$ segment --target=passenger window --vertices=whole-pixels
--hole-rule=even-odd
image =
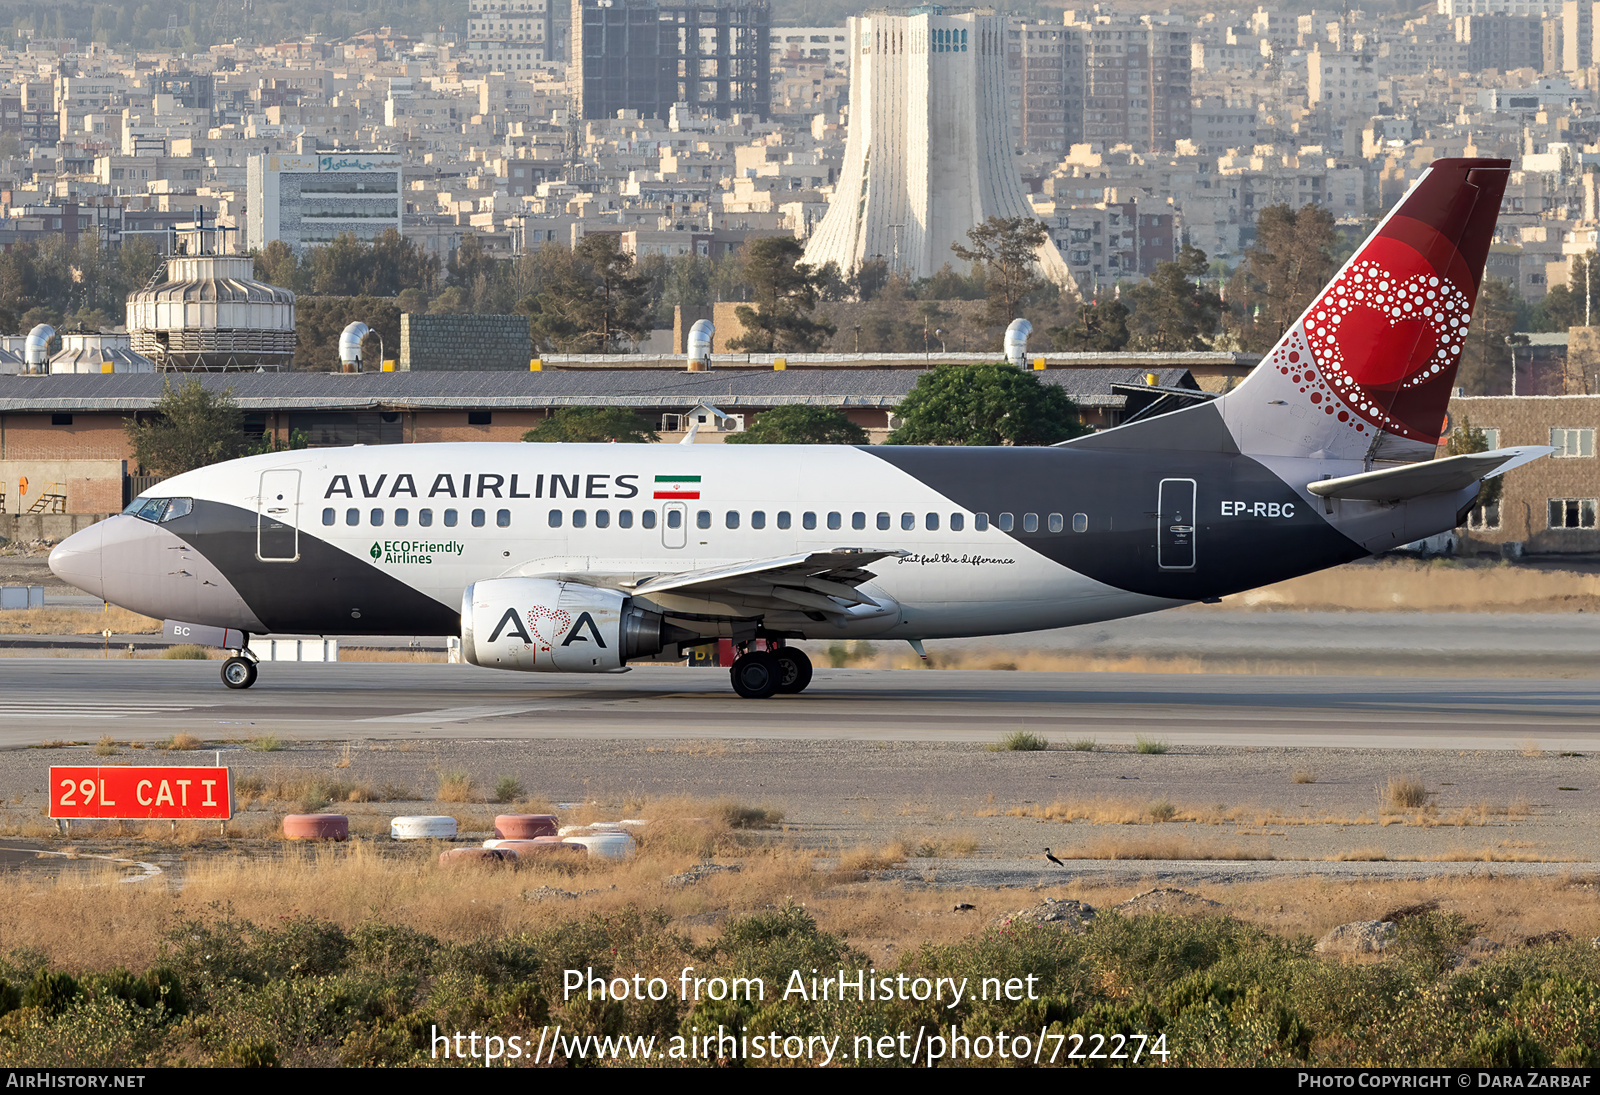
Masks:
[[[1008,512],[1003,512],[998,515],[996,523],[1000,531],[1009,532],[1013,530],[1014,524],[1014,518],[1012,514]]]
[[[915,527],[915,518],[913,513],[902,513],[900,522],[902,530],[913,530]]]
[[[583,528],[587,526],[587,514],[586,510],[580,509],[575,509],[572,514],[571,523],[573,528]]]
[[[511,515],[510,510],[502,509],[497,511],[497,526],[503,528],[510,527],[511,521]]]
[[[424,527],[431,527],[433,523],[433,510],[426,508],[419,510],[418,519],[419,526]]]
[[[989,530],[989,518],[987,513],[979,512],[974,514],[974,530],[980,532]]]
[[[551,509],[548,515],[548,523],[550,528],[558,528],[562,527],[563,521],[563,511],[558,509]]]
[[[358,509],[354,508],[349,508],[346,513],[346,526],[355,526],[359,524],[360,515]]]
[[[1048,516],[1048,528],[1051,533],[1059,533],[1063,531],[1064,527],[1064,520],[1062,515],[1058,513],[1053,513]]]
[[[641,517],[641,523],[643,528],[648,529],[654,529],[657,524],[657,513],[653,510],[647,510],[642,512]]]
[[[697,529],[709,529],[711,526],[711,515],[710,511],[703,510],[697,511],[696,520]]]
[[[1023,518],[1023,531],[1028,532],[1036,532],[1038,529],[1038,515],[1030,512],[1025,514]]]
[[[369,515],[370,523],[373,527],[381,527],[384,523],[384,510],[380,508],[375,508],[371,510]]]
[[[453,509],[446,509],[443,513],[443,524],[447,527],[456,527],[458,520],[458,512]]]
[[[863,512],[856,512],[852,514],[851,525],[852,529],[857,530],[864,530],[866,527],[866,514]]]
[[[807,530],[814,530],[817,526],[817,520],[815,512],[803,512],[802,522],[803,528]]]
[[[394,514],[394,524],[398,527],[406,527],[409,523],[409,510],[405,508],[397,508]]]
[[[839,530],[842,526],[842,516],[838,511],[828,512],[827,519],[827,527],[831,530]]]
[[[791,528],[791,514],[787,511],[780,511],[777,515],[777,527],[782,530],[786,530]]]
[[[471,522],[473,527],[484,527],[486,520],[486,512],[482,509],[474,509],[471,513]]]
[[[1073,515],[1073,529],[1075,533],[1083,533],[1087,531],[1088,525],[1088,519],[1086,514],[1082,513],[1077,513]]]
[[[617,516],[617,523],[620,528],[627,529],[633,527],[633,514],[631,510],[621,510]]]
[[[667,519],[667,528],[676,529],[683,527],[683,512],[675,508],[668,510],[666,515]]]
[[[950,515],[949,524],[949,529],[954,532],[959,532],[964,530],[964,515],[959,513],[954,513]]]
[[[727,511],[725,515],[725,527],[731,530],[740,528],[740,514],[736,511]]]
[[[599,510],[594,514],[595,519],[594,523],[596,528],[607,528],[610,524],[610,514],[608,510]]]
[[[890,529],[891,525],[891,516],[886,512],[879,512],[876,516],[876,528],[881,531],[886,531]]]
[[[332,507],[323,509],[322,518],[322,522],[324,526],[331,526],[335,524],[336,518],[336,510]]]
[[[938,513],[928,513],[925,517],[925,528],[930,531],[937,531],[940,526],[940,519]]]
[[[750,522],[752,529],[760,530],[765,528],[766,522],[766,516],[764,511],[752,511]]]

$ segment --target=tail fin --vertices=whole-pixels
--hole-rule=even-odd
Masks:
[[[1509,172],[1509,161],[1484,159],[1436,160],[1246,380],[1216,403],[1239,450],[1251,454],[1353,460],[1378,455],[1382,441],[1393,456],[1429,458],[1444,432],[1447,407]]]

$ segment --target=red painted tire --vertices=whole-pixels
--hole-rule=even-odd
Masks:
[[[287,815],[283,821],[283,833],[288,840],[326,840],[343,841],[349,839],[349,818],[343,815],[323,814]]]
[[[557,829],[557,818],[552,815],[521,814],[517,815],[500,815],[495,818],[494,831],[496,837],[504,839],[529,839],[540,836],[555,836]]]
[[[439,865],[446,868],[463,867],[474,867],[497,868],[505,866],[515,866],[517,857],[515,852],[481,848],[450,849],[441,853],[439,857]]]

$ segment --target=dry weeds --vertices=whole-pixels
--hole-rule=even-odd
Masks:
[[[114,635],[155,633],[161,631],[163,622],[114,606],[103,609],[82,609],[49,606],[40,608],[0,610],[0,634],[67,635],[99,635],[108,628]]]

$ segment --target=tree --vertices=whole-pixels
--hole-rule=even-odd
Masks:
[[[1285,203],[1264,208],[1257,217],[1257,240],[1247,253],[1250,298],[1255,307],[1240,339],[1245,349],[1255,352],[1268,351],[1329,281],[1336,269],[1335,253],[1341,241],[1331,211],[1309,203],[1297,212]]]
[[[240,456],[247,441],[242,432],[242,414],[232,395],[231,387],[219,393],[211,391],[198,379],[191,379],[180,388],[174,388],[169,381],[150,421],[140,421],[137,417],[126,420],[125,429],[135,462],[148,473],[168,477]]]
[[[586,235],[573,250],[570,264],[539,294],[527,301],[533,312],[530,328],[536,342],[570,353],[621,353],[626,343],[639,342],[649,333],[651,318],[651,278],[636,272],[633,257],[620,249],[617,236],[609,234]]]
[[[1020,370],[1006,363],[970,366],[942,365],[923,375],[896,412],[905,423],[888,438],[890,444],[1020,445],[1047,445],[1086,433],[1076,404],[1058,385],[1042,383],[1033,371]]]
[[[776,407],[761,413],[745,431],[729,435],[724,441],[731,444],[799,444],[856,445],[867,444],[869,440],[865,430],[840,413],[823,407],[796,404]]]
[[[1506,341],[1516,330],[1518,299],[1508,282],[1486,276],[1480,287],[1478,298],[1473,308],[1468,335],[1463,345],[1456,381],[1468,396],[1506,394],[1511,390],[1512,352]]]
[[[817,305],[820,290],[819,273],[809,265],[799,261],[804,249],[792,236],[758,238],[746,244],[743,255],[744,279],[758,308],[743,305],[735,310],[745,333],[729,341],[730,350],[750,352],[814,352],[837,331],[832,323],[810,319],[809,314]]]
[[[254,271],[257,278],[270,284],[283,287],[298,292],[305,292],[309,287],[309,269],[302,266],[294,249],[282,240],[271,240],[262,249],[254,253]]]
[[[1176,261],[1159,264],[1149,282],[1136,286],[1127,294],[1134,302],[1129,346],[1134,350],[1161,352],[1199,351],[1209,348],[1206,339],[1216,332],[1224,309],[1223,301],[1216,292],[1201,288],[1189,279],[1206,275],[1208,268],[1204,251],[1185,245]]]
[[[1050,239],[1045,224],[1033,218],[991,216],[984,223],[969,230],[967,234],[971,247],[955,243],[950,246],[956,257],[983,268],[988,293],[990,322],[1005,325],[1018,316],[1023,300],[1046,284],[1036,273],[1037,252]]]
[[[611,407],[579,407],[561,408],[543,422],[523,435],[523,442],[559,443],[602,443],[607,442],[652,443],[660,439],[649,423],[627,408]]]
[[[1127,324],[1130,313],[1120,300],[1113,299],[1080,306],[1070,326],[1049,328],[1047,332],[1056,350],[1067,352],[1114,352],[1122,350],[1131,338]]]
[[[1483,430],[1473,426],[1469,417],[1463,416],[1462,420],[1451,432],[1446,441],[1446,455],[1453,456],[1487,452],[1490,448],[1487,436]],[[1496,476],[1484,480],[1476,504],[1486,507],[1500,501],[1503,485],[1503,476]]]

